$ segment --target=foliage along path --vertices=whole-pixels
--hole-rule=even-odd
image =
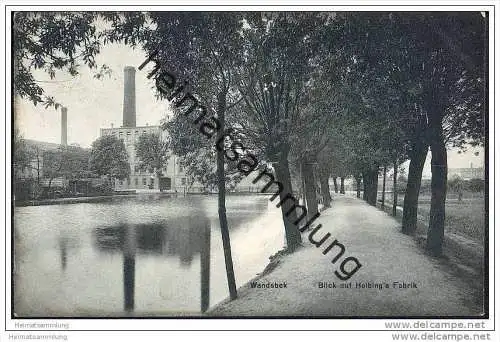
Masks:
[[[303,234],[303,247],[294,253],[283,257],[273,271],[257,279],[258,283],[277,283],[286,282],[286,288],[251,288],[250,282],[238,290],[238,299],[228,302],[227,300],[214,307],[208,314],[216,316],[281,316],[285,315],[306,316],[463,316],[481,315],[483,308],[474,303],[472,291],[464,281],[450,273],[446,266],[439,260],[426,255],[417,245],[414,239],[400,232],[400,224],[392,217],[356,198],[337,196],[334,200],[331,208],[323,212],[316,223],[321,223],[323,227],[314,238],[318,241],[328,231],[332,236],[318,249],[308,241],[307,232]],[[339,268],[339,264],[349,255],[358,258],[362,266],[351,278],[345,281],[338,279],[334,273]],[[334,265],[330,261],[336,256],[332,249],[326,256],[321,253],[331,242],[336,239],[347,248],[344,254]],[[356,288],[357,283],[383,284],[384,288]],[[402,288],[392,282],[416,283],[417,288]],[[335,283],[336,288],[319,288],[319,282]],[[350,284],[352,288],[340,288],[341,284]],[[387,282],[389,288],[384,287]]]

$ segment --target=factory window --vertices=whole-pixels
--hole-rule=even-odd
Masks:
[[[143,185],[147,185],[147,178],[144,177],[143,180]]]
[[[120,186],[123,186],[123,180],[120,180],[119,182]]]

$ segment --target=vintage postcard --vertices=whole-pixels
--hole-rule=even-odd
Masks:
[[[451,9],[415,8],[328,9],[311,7],[304,10],[281,8],[151,8],[17,8],[8,10],[12,92],[10,185],[10,271],[9,324],[20,329],[36,318],[46,328],[60,328],[58,319],[95,318],[163,318],[182,322],[220,322],[227,318],[393,319],[388,329],[413,329],[394,319],[422,319],[415,329],[482,329],[492,314],[490,303],[491,227],[488,213],[491,199],[490,118],[492,7]],[[468,319],[461,325],[428,326],[435,319]]]

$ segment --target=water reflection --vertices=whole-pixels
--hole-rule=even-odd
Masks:
[[[16,313],[21,317],[51,316],[106,316],[110,314],[159,315],[196,314],[228,296],[224,259],[217,209],[217,198],[209,196],[191,196],[184,198],[144,198],[118,199],[109,202],[15,208],[15,245],[14,304]],[[237,287],[262,270],[271,254],[283,246],[283,230],[281,226],[281,212],[272,205],[268,207],[268,198],[261,196],[230,196],[227,203],[227,208]]]
[[[60,233],[57,239],[57,244],[59,249],[60,257],[61,269],[63,273],[66,271],[68,264],[68,256],[80,247],[80,241],[74,237],[71,236],[66,233]]]
[[[68,238],[66,237],[62,237],[60,238],[59,239],[59,245],[61,256],[61,267],[63,271],[66,269],[67,263],[67,256]]]
[[[146,224],[136,224],[124,223],[114,226],[108,226],[96,227],[93,233],[93,242],[97,250],[104,253],[123,253],[123,280],[124,308],[128,313],[134,309],[135,273],[136,263],[136,254],[158,254],[170,257],[179,256],[181,266],[187,268],[191,265],[196,254],[200,254],[201,309],[202,313],[209,307],[210,254],[210,222],[208,218],[198,214],[198,215],[178,217],[174,221],[167,223],[167,221],[153,222]],[[66,259],[65,240],[61,240],[61,250],[63,269],[65,268]]]
[[[134,248],[138,249],[140,253],[147,253],[162,254],[165,241],[165,226],[157,223],[143,224],[136,224],[122,223],[115,226],[110,226],[96,227],[94,231],[94,246],[101,252],[111,253],[122,252],[131,242],[129,241],[134,241]]]
[[[210,226],[210,222],[206,217],[198,216],[193,217],[182,217],[176,218],[174,222],[170,222],[164,221],[145,224],[136,224],[124,223],[114,226],[103,226],[95,228],[93,234],[93,244],[98,251],[105,253],[115,253],[124,252],[129,249],[133,249],[134,253],[143,254],[156,254],[170,256],[178,256],[181,264],[186,267],[190,266],[196,254],[201,252],[203,237],[202,233],[207,226]]]

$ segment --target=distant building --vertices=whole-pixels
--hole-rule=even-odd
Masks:
[[[44,154],[49,151],[55,151],[62,145],[35,140],[25,139],[24,142],[26,149],[29,153],[30,159],[23,169],[17,171],[17,177],[21,180],[37,180],[40,184],[44,185],[49,182],[44,176]],[[65,183],[63,177],[58,177],[53,180],[51,184],[55,186],[63,186]]]
[[[48,185],[48,180],[44,179],[43,170],[43,164],[44,154],[49,151],[55,151],[62,146],[67,146],[67,107],[61,107],[61,144],[52,143],[28,139],[23,140],[27,151],[28,151],[31,158],[22,170],[18,170],[17,177],[22,180],[32,179],[36,179],[44,186]],[[61,176],[51,181],[54,186],[63,186],[68,184]]]
[[[449,168],[448,171],[448,179],[451,179],[458,176],[459,177],[465,180],[476,179],[483,179],[484,181],[484,168],[481,167],[477,168],[472,167],[472,163],[470,168]]]
[[[144,189],[160,189],[170,191],[185,192],[190,184],[188,177],[179,163],[177,156],[171,154],[166,167],[161,170],[162,175],[158,178],[154,173],[148,172],[140,169],[138,160],[135,151],[135,144],[142,134],[157,132],[162,133],[160,126],[136,126],[136,110],[135,87],[135,67],[126,66],[124,70],[124,90],[123,113],[123,126],[116,128],[101,128],[100,136],[112,135],[123,141],[128,154],[128,158],[131,172],[129,178],[122,180],[115,180],[115,190]]]
[[[135,144],[141,135],[147,133],[162,132],[160,126],[140,126],[137,127],[101,128],[101,136],[112,135],[123,141],[127,152],[131,172],[129,178],[122,180],[115,180],[115,190],[144,189],[158,189],[182,192],[189,186],[188,177],[180,164],[177,155],[171,154],[166,167],[161,170],[162,175],[159,179],[154,173],[148,172],[140,169],[138,160],[135,152]]]
[[[51,187],[67,187],[72,177],[60,177],[50,178],[46,173],[46,168],[51,166],[46,164],[47,153],[61,152],[63,148],[66,149],[70,149],[75,152],[78,150],[84,151],[88,151],[88,149],[82,148],[77,144],[65,145],[28,139],[24,139],[25,147],[30,159],[26,164],[23,169],[17,170],[17,176],[19,180],[36,180],[41,186],[46,187],[50,186]]]

